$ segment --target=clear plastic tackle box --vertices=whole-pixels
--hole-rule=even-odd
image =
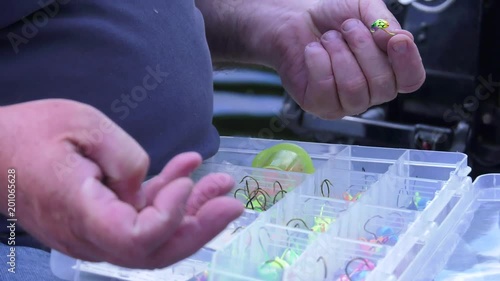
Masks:
[[[123,280],[136,281],[254,280],[353,281],[500,280],[500,230],[496,233],[500,220],[500,174],[482,175],[472,182],[466,154],[458,153],[327,144],[231,137],[222,137],[219,152],[201,165],[192,175],[194,181],[212,172],[224,172],[232,175],[237,185],[227,196],[235,197],[245,205],[245,212],[221,233],[191,257],[166,268],[155,270],[138,270],[119,267],[106,263],[94,263],[73,259],[56,251],[51,252],[51,267],[54,274],[63,280]],[[313,160],[315,172],[311,174],[252,168],[252,160],[260,151],[282,142],[294,143],[305,149]]]

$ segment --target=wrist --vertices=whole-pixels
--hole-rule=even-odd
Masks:
[[[3,172],[7,167],[13,156],[13,150],[11,146],[13,136],[17,133],[12,131],[10,124],[17,121],[12,115],[12,107],[16,105],[9,106],[0,106],[0,131],[2,132],[0,135],[0,145],[2,152],[0,155],[0,169],[2,169],[0,172]],[[1,175],[2,180],[4,175]]]
[[[204,15],[207,37],[214,62],[232,62],[264,65],[275,69],[279,66],[280,57],[289,46],[284,46],[277,35],[285,29],[286,32],[294,32],[293,27],[286,24],[295,22],[293,19],[304,15],[306,9],[303,1],[299,1],[269,0],[259,2],[239,0],[216,0],[210,1],[198,0],[197,5]],[[292,44],[290,41],[285,43]]]
[[[11,161],[13,154],[13,150],[10,144],[13,133],[9,126],[9,120],[13,121],[9,113],[10,111],[10,106],[0,106],[0,131],[2,132],[0,135],[0,145],[2,153],[0,153],[0,180],[2,184],[5,188],[0,189],[0,214],[7,215],[8,199],[9,190],[11,189],[8,183],[8,170],[13,167],[10,167]]]
[[[207,41],[209,46],[214,63],[238,63],[247,59],[245,42],[239,38],[242,30],[242,17],[240,16],[242,9],[247,9],[248,1],[238,0],[196,0],[196,5],[203,15],[205,24],[205,29]]]

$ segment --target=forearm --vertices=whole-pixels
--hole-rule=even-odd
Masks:
[[[228,62],[241,62],[247,55],[242,52],[245,43],[239,38],[238,25],[239,20],[236,11],[239,10],[238,3],[244,2],[240,0],[195,0],[198,8],[204,16],[207,40],[215,63]]]
[[[13,155],[13,150],[11,146],[11,140],[14,133],[10,128],[9,124],[13,122],[17,122],[17,120],[13,120],[10,112],[12,111],[11,106],[0,106],[0,129],[2,133],[0,135],[0,145],[1,149],[0,158],[0,180],[4,188],[0,189],[0,213],[6,216],[8,205],[8,194],[15,191],[15,183],[13,184],[9,183],[9,181],[15,181],[15,174],[10,171],[12,162],[11,161]]]
[[[211,50],[213,59],[215,63],[231,62],[257,64],[273,67],[272,57],[270,55],[272,52],[273,35],[280,26],[280,22],[286,20],[294,10],[296,0],[287,1],[285,0],[264,0],[260,1],[242,0],[196,0],[196,4],[204,16],[208,43]]]

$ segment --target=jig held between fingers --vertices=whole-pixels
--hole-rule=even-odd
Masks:
[[[378,30],[382,30],[392,36],[397,35],[394,33],[390,32],[387,30],[386,29],[390,26],[388,21],[383,19],[376,19],[378,20],[374,21],[370,28],[370,31],[373,33]]]

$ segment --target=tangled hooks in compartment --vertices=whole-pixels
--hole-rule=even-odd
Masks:
[[[250,176],[246,176],[238,183],[241,184],[245,180],[245,187],[237,189],[234,193],[234,196],[236,199],[239,192],[243,192],[243,197],[247,200],[245,204],[245,208],[250,209],[256,211],[266,211],[269,206],[268,206],[276,203],[280,194],[282,199],[287,192],[282,186],[279,181],[274,181],[273,186],[274,197],[271,201],[271,195],[267,191],[260,187],[259,182],[254,178]],[[250,190],[248,178],[255,182],[256,188],[251,191]],[[276,186],[279,186],[279,191],[276,192]],[[272,202],[272,204],[269,203]]]

